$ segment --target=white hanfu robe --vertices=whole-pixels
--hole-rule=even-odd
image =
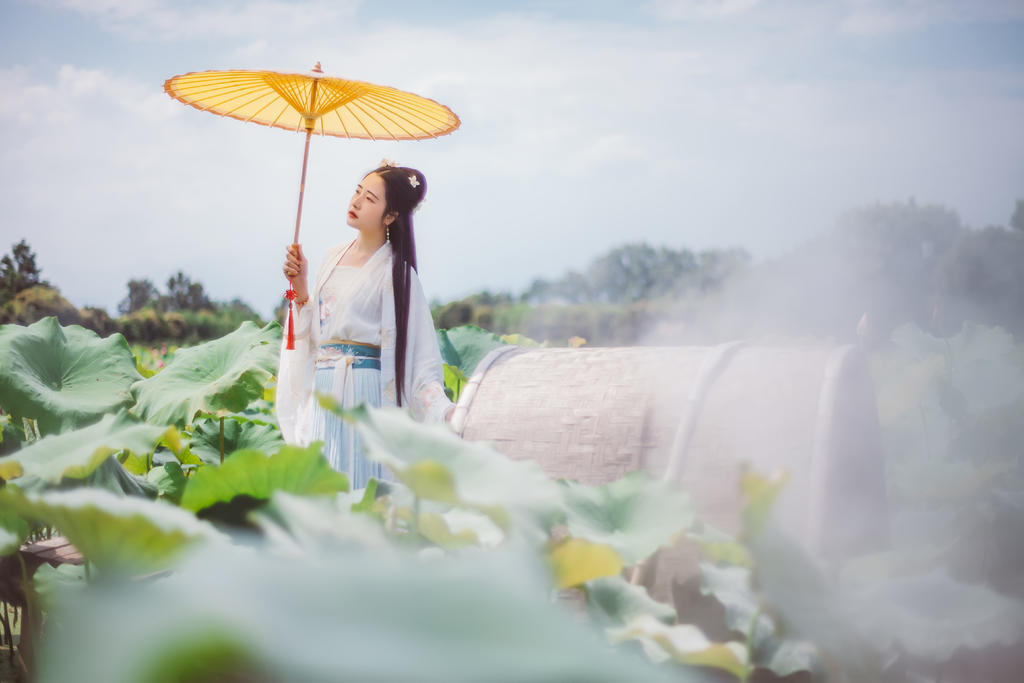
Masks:
[[[340,245],[330,249],[320,267],[308,302],[299,309],[294,320],[295,350],[288,350],[282,345],[276,393],[276,412],[285,443],[305,446],[314,441],[324,440],[324,452],[334,469],[348,473],[353,490],[364,487],[369,477],[391,478],[378,464],[366,460],[354,428],[321,409],[313,391],[330,394],[345,407],[354,407],[364,403],[376,407],[396,404],[395,369],[396,319],[393,294],[391,245],[385,242],[360,268],[336,265],[350,244]],[[410,271],[410,292],[403,405],[421,422],[442,422],[451,404],[443,389],[443,368],[439,348],[428,305],[415,271]],[[321,345],[343,340],[380,347],[380,369],[353,367],[352,357]]]

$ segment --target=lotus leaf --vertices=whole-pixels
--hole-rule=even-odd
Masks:
[[[667,624],[675,623],[676,612],[673,607],[652,599],[643,586],[633,585],[620,576],[609,576],[586,582],[588,612],[597,620],[602,623],[621,625],[641,614],[648,614]]]
[[[0,555],[7,555],[17,550],[24,541],[29,532],[29,527],[26,521],[11,509],[0,509]]]
[[[114,412],[133,403],[130,387],[141,378],[135,368],[135,360],[124,338],[118,333],[102,339],[94,332],[78,326],[61,327],[55,318],[49,316],[29,326],[7,325],[0,326],[0,358],[5,359],[0,366],[0,406],[18,422],[23,418],[35,419],[42,435],[53,435],[93,423],[105,414]]]
[[[573,536],[608,545],[615,549],[626,564],[633,564],[647,557],[660,547],[669,543],[692,525],[694,518],[689,496],[671,484],[654,480],[644,470],[628,473],[623,479],[597,487],[586,486],[573,482],[562,483],[569,533]]]
[[[197,519],[192,514],[166,503],[133,497],[125,497],[95,488],[81,488],[68,491],[52,491],[29,496],[8,488],[0,491],[0,505],[28,518],[53,526],[79,550],[87,560],[103,570],[141,572],[168,568],[178,554],[187,547],[201,541],[218,541],[226,539],[210,525]]]
[[[548,555],[548,560],[554,574],[556,586],[561,589],[577,586],[595,579],[619,574],[624,566],[622,560],[612,547],[576,538],[565,538],[551,549]]]
[[[156,486],[159,496],[174,503],[179,503],[188,480],[179,462],[167,462],[161,466],[153,468],[147,475],[147,479]]]
[[[721,567],[706,563],[700,563],[701,592],[714,597],[724,607],[727,626],[733,631],[745,637],[752,650],[750,654],[758,667],[771,670],[776,676],[785,677],[802,670],[825,676],[824,667],[816,647],[810,641],[787,638],[777,632],[770,617],[760,611],[759,599],[751,584],[751,570],[744,567]]]
[[[246,496],[258,500],[268,500],[275,491],[307,495],[334,494],[348,490],[348,476],[333,470],[321,454],[319,442],[306,449],[286,445],[276,454],[269,457],[262,452],[248,450],[236,452],[219,467],[203,467],[190,478],[180,504],[186,510],[199,511],[219,503],[228,503],[237,496]]]
[[[747,680],[747,652],[744,644],[734,641],[719,643],[711,642],[698,627],[690,624],[668,625],[647,613],[636,617],[625,626],[617,629],[608,629],[609,638],[616,643],[632,640],[639,640],[645,651],[653,661],[660,662],[671,658],[686,665],[712,667],[726,671],[741,680]]]
[[[827,581],[818,564],[804,549],[780,533],[773,524],[767,524],[748,543],[754,562],[755,580],[761,600],[771,612],[779,629],[792,638],[813,641],[822,652],[822,660],[830,664],[829,676],[851,680],[881,680],[881,660],[879,655],[857,631],[847,605],[831,583]]]
[[[444,364],[443,369],[443,377],[446,394],[451,401],[457,402],[468,380],[464,373],[456,366]]]
[[[923,575],[891,578],[872,582],[851,591],[849,611],[863,634],[882,650],[895,651],[898,646],[910,654],[932,662],[945,662],[960,648],[979,650],[993,645],[1012,646],[1024,639],[1024,603],[1000,594],[985,586],[964,584],[952,579],[943,571],[935,570]]]
[[[442,516],[435,513],[423,513],[418,517],[417,528],[422,535],[437,546],[446,549],[457,549],[469,546],[479,545],[479,539],[472,530],[464,529],[456,533],[451,530]]]
[[[370,456],[387,465],[399,479],[411,486],[423,486],[413,491],[419,496],[444,502],[455,502],[479,509],[489,515],[500,526],[504,524],[500,510],[510,510],[531,516],[552,514],[560,508],[559,487],[545,475],[538,464],[532,461],[513,461],[486,443],[463,441],[445,425],[427,425],[415,421],[403,410],[392,408],[369,410],[364,408],[344,413],[350,419],[354,419]],[[322,403],[330,409],[338,409],[331,401],[322,399]],[[450,476],[450,483],[442,485],[444,477]]]
[[[467,377],[471,377],[478,363],[493,349],[509,345],[496,335],[473,325],[465,325],[437,332],[443,360],[446,364],[455,366]]]
[[[161,438],[177,443],[177,432],[173,427],[157,426],[141,422],[123,409],[119,414],[105,416],[95,424],[62,434],[48,436],[0,460],[0,477],[11,479],[22,476],[37,477],[51,484],[57,484],[64,478],[83,478],[91,474],[112,454],[122,450],[130,450],[137,454],[152,452]]]
[[[190,424],[199,411],[220,414],[242,411],[253,401],[262,397],[264,387],[277,369],[280,334],[280,324],[271,323],[261,328],[248,320],[233,332],[221,338],[190,348],[179,349],[166,367],[152,377],[137,382],[130,388],[137,401],[134,411],[148,421],[163,424],[173,424],[180,427]]]
[[[611,651],[598,633],[548,602],[545,583],[529,558],[502,553],[476,553],[424,562],[402,555],[371,552],[323,552],[312,561],[302,556],[283,556],[257,549],[203,548],[179,565],[171,576],[156,582],[114,585],[98,581],[52,618],[63,627],[48,635],[37,658],[39,683],[74,680],[127,683],[159,670],[159,680],[186,680],[198,653],[204,656],[206,681],[213,672],[263,680],[320,681],[418,681],[456,683],[495,681],[638,683],[696,680],[682,672],[662,670],[628,653]]]
[[[703,561],[700,565],[700,589],[703,594],[712,596],[724,607],[726,624],[732,631],[745,636],[751,635],[755,644],[772,635],[774,627],[768,615],[761,614],[758,598],[751,585],[751,571],[744,567],[717,566]],[[756,616],[756,633],[750,634]]]
[[[394,547],[387,536],[382,525],[364,514],[353,513],[351,509],[354,496],[350,494],[340,494],[334,498],[298,496],[279,491],[273,493],[268,503],[250,515],[250,519],[263,533],[272,548],[279,548],[293,553],[298,549],[317,554],[338,549],[371,549],[376,557],[380,558],[394,552]]]
[[[280,431],[276,426],[232,417],[223,421],[224,431],[223,453],[225,457],[238,450],[256,450],[271,454],[276,453],[284,444]],[[204,462],[210,464],[219,464],[221,460],[220,431],[221,419],[208,419],[196,422],[189,450]]]

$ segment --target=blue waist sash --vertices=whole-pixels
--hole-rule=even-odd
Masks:
[[[317,362],[317,367],[333,367],[343,358],[354,369],[373,369],[380,370],[380,350],[378,346],[353,342],[339,342],[327,342],[319,346],[320,352]]]

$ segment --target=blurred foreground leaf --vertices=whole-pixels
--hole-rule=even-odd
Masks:
[[[694,518],[689,496],[673,485],[654,479],[645,471],[634,471],[616,481],[597,487],[583,485],[573,482],[562,482],[562,490],[567,512],[567,525],[571,536],[612,546],[626,564],[633,564],[650,555],[661,546],[669,544],[680,534],[691,526]]]
[[[531,516],[535,529],[542,529],[546,539],[548,527],[540,518],[553,515],[561,508],[558,486],[545,475],[538,464],[532,461],[513,461],[488,444],[462,440],[445,425],[427,425],[414,421],[404,410],[384,408],[373,410],[338,411],[355,421],[370,456],[384,464],[417,495],[426,499],[459,504],[478,509],[492,517],[499,526],[507,525],[506,513]],[[321,397],[321,403],[329,409],[338,410],[329,398]]]
[[[0,491],[0,506],[53,527],[76,547],[87,560],[103,570],[122,571],[131,573],[166,569],[183,549],[198,542],[224,540],[223,536],[209,525],[197,519],[190,513],[169,504],[132,497],[121,497],[103,490],[81,488],[68,491],[54,491],[28,496],[8,488]]]
[[[614,549],[607,545],[594,543],[584,539],[569,537],[559,542],[549,551],[548,558],[558,588],[566,588],[578,586],[588,581],[618,574],[623,569],[623,562]]]
[[[653,667],[641,658],[611,651],[596,632],[551,604],[537,567],[509,554],[478,554],[423,563],[402,554],[324,553],[314,561],[239,548],[209,548],[194,554],[169,577],[142,584],[111,586],[101,582],[70,598],[52,616],[63,627],[53,631],[41,646],[37,680],[43,683],[72,680],[122,683],[145,681],[237,679],[255,680],[475,683],[482,681],[520,681],[612,683],[695,680]]]
[[[742,643],[736,642],[717,643],[710,641],[698,627],[690,624],[668,625],[650,615],[639,615],[622,628],[608,629],[609,638],[614,644],[630,640],[638,640],[646,653],[655,663],[671,659],[688,665],[710,667],[723,670],[742,680],[747,676],[746,649]]]
[[[643,586],[632,585],[620,576],[609,576],[588,581],[585,587],[587,596],[588,610],[592,617],[603,623],[621,625],[642,614],[650,615],[667,624],[674,623],[677,614],[673,607],[653,600]]]
[[[862,633],[881,650],[893,652],[900,648],[913,655],[931,662],[943,662],[951,659],[959,648],[978,650],[995,645],[1012,646],[1024,641],[1024,603],[1003,596],[984,586],[964,584],[953,579],[941,571],[933,571],[923,575],[899,577],[866,583],[851,590],[849,612]]]

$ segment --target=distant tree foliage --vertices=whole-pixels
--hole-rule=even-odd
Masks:
[[[688,291],[706,292],[717,288],[734,272],[750,264],[750,255],[743,249],[713,250],[696,254],[687,249],[677,250],[640,243],[621,246],[595,259],[583,273],[571,271],[557,281],[535,280],[522,296],[523,301],[531,304],[558,303],[578,304],[587,303],[626,304],[675,297]]]
[[[1024,199],[1017,199],[1016,206],[1010,221],[1010,227],[1018,231],[1024,232]]]
[[[193,281],[181,271],[179,271],[167,281],[167,294],[161,298],[161,309],[167,311],[197,311],[212,308],[211,303],[200,283]]]
[[[157,289],[151,281],[147,279],[136,280],[132,279],[127,283],[128,291],[128,295],[118,304],[118,311],[123,315],[127,315],[135,312],[147,307],[152,307],[156,305],[159,300],[159,293]]]
[[[21,291],[40,285],[48,284],[40,278],[41,272],[36,263],[36,256],[24,238],[18,244],[13,245],[11,254],[3,256],[0,260],[0,304],[6,303],[15,297]]]
[[[26,241],[22,240],[12,248],[12,253],[0,259],[0,324],[30,324],[44,317],[56,316],[62,325],[80,324],[104,336],[119,332],[132,342],[175,341],[181,343],[192,343],[225,335],[247,320],[262,323],[260,317],[249,305],[237,298],[225,303],[211,301],[202,285],[179,271],[168,280],[168,292],[163,295],[149,279],[133,279],[128,282],[128,295],[117,305],[122,317],[112,319],[104,308],[93,307],[77,308],[63,296],[59,290],[41,279],[36,257]]]

